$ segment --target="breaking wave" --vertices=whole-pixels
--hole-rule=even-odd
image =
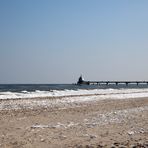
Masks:
[[[87,96],[88,99],[90,95],[91,96],[95,96],[93,95],[100,97],[98,98],[107,99],[111,98],[114,99],[120,99],[133,98],[144,97],[148,97],[148,88],[138,89],[123,89],[125,88],[119,89],[113,89],[109,88],[111,89],[95,89],[89,90],[85,89],[71,90],[66,89],[64,90],[60,90],[42,91],[38,90],[34,91],[28,91],[24,90],[20,92],[12,92],[10,91],[0,92],[0,99],[21,99],[26,98],[24,99],[34,98],[51,97],[72,97]]]

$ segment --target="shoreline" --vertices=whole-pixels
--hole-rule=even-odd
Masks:
[[[139,89],[130,88],[128,89],[115,89],[109,88],[111,89],[93,89],[87,90],[87,89],[69,90],[63,90],[43,91],[35,90],[37,91],[29,92],[25,91],[19,92],[0,92],[0,100],[11,100],[28,99],[45,98],[57,98],[72,97],[89,96],[94,96],[94,95],[102,97],[106,97],[112,98],[114,97],[121,98],[123,94],[124,96],[124,98],[129,98],[133,97],[133,94],[135,95],[134,97],[148,97],[148,90],[147,88]]]
[[[64,108],[71,108],[82,106],[84,106],[88,104],[94,104],[101,101],[109,102],[110,101],[116,101],[120,100],[122,101],[131,100],[135,101],[141,99],[147,99],[148,97],[135,97],[135,96],[132,98],[105,98],[104,95],[92,94],[88,94],[90,95],[72,95],[68,96],[52,97],[40,97],[32,98],[10,99],[4,99],[0,100],[0,111],[5,110],[16,110],[27,109],[31,110],[43,108],[42,109],[46,108],[45,109]],[[119,94],[114,94],[117,95]],[[103,96],[102,98],[100,97]]]

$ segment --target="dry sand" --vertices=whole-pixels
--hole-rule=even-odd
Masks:
[[[76,103],[74,105],[71,103],[65,107],[53,106],[41,106],[37,105],[32,108],[22,107],[22,106],[18,109],[12,109],[9,105],[10,100],[0,102],[2,106],[0,112],[0,147],[5,148],[68,148],[66,147],[82,148],[84,147],[89,148],[98,147],[96,148],[105,147],[118,147],[122,148],[127,147],[143,147],[148,148],[148,98],[136,98],[138,99],[114,100],[103,100],[90,102]],[[18,105],[19,100],[14,100],[13,103]]]

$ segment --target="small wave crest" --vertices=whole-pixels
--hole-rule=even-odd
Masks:
[[[25,90],[20,92],[12,92],[8,91],[4,92],[0,92],[0,99],[15,99],[32,98],[50,97],[56,97],[73,96],[80,96],[93,95],[97,95],[102,98],[114,98],[118,99],[129,98],[146,97],[148,97],[148,89],[146,88],[144,89],[97,89],[89,90],[85,89],[71,90],[61,90],[43,91],[37,90],[30,92]]]

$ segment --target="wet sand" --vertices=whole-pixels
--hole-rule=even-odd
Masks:
[[[121,100],[104,100],[84,102],[68,102],[66,106],[63,105],[59,106],[54,105],[47,99],[42,99],[42,105],[39,105],[40,99],[36,99],[39,101],[35,106],[29,108],[29,102],[31,105],[31,100],[27,102],[27,106],[22,106],[25,101],[13,100],[1,101],[0,104],[0,143],[0,147],[5,148],[65,148],[69,147],[80,148],[84,148],[117,147],[134,147],[148,147],[148,98],[127,99]],[[10,102],[14,106],[18,106],[13,108]],[[47,105],[43,105],[43,101],[45,104],[50,103]]]

